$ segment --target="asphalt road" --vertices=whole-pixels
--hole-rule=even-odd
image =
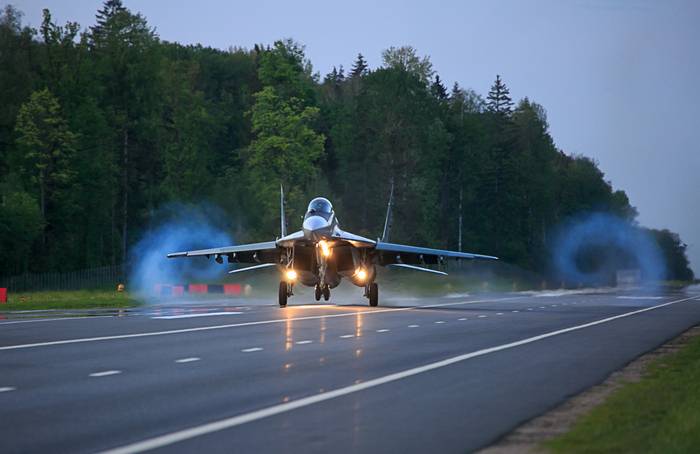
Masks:
[[[0,450],[4,452],[145,452],[261,452],[466,452],[487,446],[520,424],[606,378],[613,371],[700,321],[700,292],[564,293],[466,295],[429,299],[394,299],[375,309],[348,298],[338,299],[339,306],[305,304],[296,296],[285,310],[263,301],[239,299],[198,304],[161,305],[113,316],[65,318],[53,314],[49,319],[11,318],[0,320]]]

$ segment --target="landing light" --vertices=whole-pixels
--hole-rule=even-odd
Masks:
[[[291,269],[290,269],[286,271],[286,277],[288,281],[293,281],[297,279],[297,273],[295,270]]]
[[[318,245],[321,249],[322,255],[328,258],[331,254],[331,249],[329,245],[325,240],[318,241]]]
[[[363,281],[365,280],[367,276],[367,272],[363,269],[362,268],[358,268],[356,271],[355,275],[356,277],[359,281]]]

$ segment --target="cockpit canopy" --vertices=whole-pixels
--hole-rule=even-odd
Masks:
[[[320,216],[327,220],[329,219],[333,211],[333,207],[329,200],[325,198],[321,197],[317,197],[312,200],[308,205],[307,212],[305,218],[312,216]]]

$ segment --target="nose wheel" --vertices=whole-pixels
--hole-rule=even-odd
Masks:
[[[373,307],[378,306],[378,285],[374,282],[367,285],[365,291],[365,295],[369,300],[369,305]]]
[[[330,297],[330,289],[328,285],[325,285],[322,291],[324,301],[328,301]]]

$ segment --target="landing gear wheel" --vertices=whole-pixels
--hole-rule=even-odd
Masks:
[[[369,300],[369,305],[373,307],[379,306],[378,305],[378,285],[375,283],[371,283],[369,286],[368,296]]]
[[[328,285],[326,285],[323,289],[322,294],[323,292],[323,295],[324,301],[328,301],[330,297],[330,289]]]
[[[279,300],[279,306],[282,308],[286,307],[287,303],[288,295],[288,285],[285,281],[281,281],[279,285],[279,294],[278,292]]]
[[[322,294],[321,287],[318,285],[316,285],[315,288],[315,294],[314,292],[315,300],[319,302]]]

